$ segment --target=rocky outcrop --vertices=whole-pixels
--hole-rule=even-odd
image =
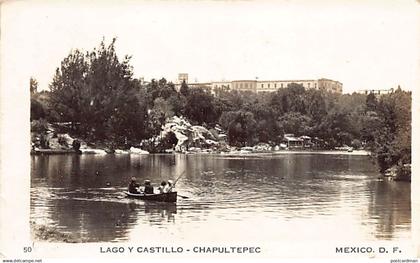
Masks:
[[[163,138],[167,137],[169,133],[173,133],[178,141],[174,147],[175,152],[187,152],[190,148],[197,149],[208,149],[212,147],[217,147],[220,143],[219,139],[213,133],[203,126],[193,125],[182,117],[175,116],[171,118],[163,125],[161,134],[160,134],[159,138]]]
[[[137,154],[149,154],[149,152],[141,149],[139,148],[131,147],[129,151],[130,153]]]

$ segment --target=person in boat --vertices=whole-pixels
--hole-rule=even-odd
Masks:
[[[144,193],[147,194],[152,194],[154,193],[154,189],[149,180],[145,180],[144,185],[145,185],[144,189]]]
[[[140,184],[138,184],[136,179],[137,178],[133,177],[132,176],[131,181],[128,187],[128,192],[130,193],[139,194],[140,192],[139,190]]]
[[[158,189],[159,191],[159,193],[165,193],[165,188],[167,184],[166,181],[162,181]]]
[[[164,189],[165,194],[166,193],[168,193],[172,192],[173,186],[174,188],[173,182],[172,180],[168,180],[168,181]]]

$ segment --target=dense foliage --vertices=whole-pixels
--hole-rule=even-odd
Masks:
[[[57,68],[56,73],[50,87],[50,97],[49,104],[58,113],[60,122],[70,122],[74,131],[83,136],[96,140],[112,140],[120,144],[128,139],[139,140],[145,136],[146,103],[138,80],[134,79],[132,69],[129,63],[130,57],[126,56],[121,62],[117,57],[114,46],[115,38],[108,47],[102,42],[98,48],[85,54],[78,50],[74,51],[62,61],[60,68]]]
[[[411,93],[399,89],[394,93],[376,98],[373,94],[368,95],[356,94],[334,94],[312,89],[308,90],[297,84],[292,84],[285,88],[272,93],[260,93],[217,90],[215,95],[205,88],[190,88],[185,81],[177,92],[174,84],[164,79],[143,83],[134,77],[128,55],[121,61],[115,53],[115,39],[107,47],[103,41],[99,47],[90,52],[84,53],[75,49],[63,60],[50,85],[50,91],[37,92],[37,81],[31,78],[31,120],[40,120],[45,119],[49,122],[69,123],[73,133],[85,139],[96,141],[110,141],[116,144],[135,144],[159,134],[162,125],[166,119],[175,115],[187,117],[191,123],[206,126],[210,128],[218,124],[227,132],[229,145],[251,146],[261,142],[278,144],[286,133],[292,133],[296,136],[307,135],[319,141],[318,147],[329,148],[346,145],[358,148],[363,146],[372,150],[377,157],[382,170],[398,163],[407,163],[411,161]]]
[[[411,163],[411,93],[403,91],[398,88],[394,93],[384,96],[382,96],[378,99],[372,95],[368,95],[366,101],[366,113],[362,121],[362,125],[361,138],[367,142],[369,150],[370,148],[377,158],[380,168],[382,172],[386,169],[394,165],[400,166],[403,164]]]

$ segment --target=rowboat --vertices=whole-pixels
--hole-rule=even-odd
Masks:
[[[154,194],[150,194],[138,193],[140,194],[131,193],[124,191],[125,194],[130,198],[134,198],[144,200],[156,201],[165,202],[176,202],[177,200],[177,192],[161,193]]]

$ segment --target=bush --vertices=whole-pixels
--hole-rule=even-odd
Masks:
[[[67,141],[65,137],[61,135],[58,135],[58,142],[60,145],[68,147],[68,145]]]
[[[45,118],[46,114],[44,105],[40,102],[37,100],[33,98],[31,98],[30,113],[30,119],[33,120],[37,120],[43,118]]]
[[[49,141],[46,135],[45,134],[41,134],[40,139],[40,147],[44,149],[48,149],[49,147]]]
[[[411,166],[409,165],[398,165],[397,167],[396,174],[397,178],[395,179],[398,180],[411,181]]]
[[[171,132],[169,132],[169,134],[168,132],[164,138],[163,137],[159,145],[160,151],[163,151],[167,149],[173,149],[178,142],[178,140],[176,137],[175,133]]]
[[[48,129],[48,122],[44,119],[40,119],[38,120],[33,120],[31,123],[31,132],[41,133],[45,133]]]
[[[81,144],[79,140],[75,139],[76,140],[73,140],[72,146],[74,150],[79,151],[79,150],[81,146]]]
[[[354,149],[358,149],[361,148],[362,144],[360,140],[356,139],[354,139],[353,141],[352,139],[351,145]]]

